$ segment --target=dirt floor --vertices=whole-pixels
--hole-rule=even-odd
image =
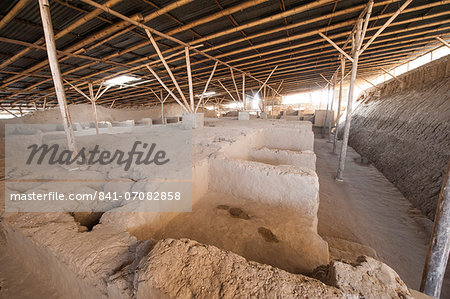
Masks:
[[[315,151],[317,158],[316,170],[320,184],[320,198],[318,231],[321,236],[325,236],[342,239],[371,247],[375,250],[379,259],[394,269],[411,289],[419,289],[421,277],[432,227],[432,222],[416,209],[412,205],[374,166],[366,164],[360,162],[360,155],[350,147],[348,148],[347,159],[344,175],[344,182],[337,182],[334,178],[339,157],[331,152],[332,144],[326,139],[315,138]],[[450,276],[448,267],[441,298],[450,298]]]

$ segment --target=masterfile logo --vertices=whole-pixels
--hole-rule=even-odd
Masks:
[[[97,135],[94,130],[86,130],[76,131],[76,151],[69,150],[64,132],[57,130],[58,125],[5,125],[5,212],[129,212],[188,212],[192,210],[192,134],[191,130],[152,128],[137,128],[127,131],[121,129]]]
[[[65,149],[61,150],[59,144],[54,144],[50,146],[47,144],[37,145],[39,144],[33,144],[27,147],[30,151],[26,164],[31,165],[33,162],[39,165],[46,163],[53,165],[57,164],[62,165],[96,165],[94,164],[106,165],[115,163],[118,165],[124,165],[124,170],[129,170],[132,164],[141,165],[149,165],[153,163],[160,166],[167,163],[171,160],[166,157],[166,151],[162,150],[157,150],[157,143],[150,144],[140,141],[135,141],[130,151],[126,152],[117,149],[113,152],[106,150],[99,151],[99,145],[95,145],[92,150],[87,150],[84,146],[77,152]],[[137,150],[141,147],[142,151]]]

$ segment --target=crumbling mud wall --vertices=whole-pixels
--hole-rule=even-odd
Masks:
[[[97,116],[99,121],[112,121],[139,120],[143,118],[147,118],[156,119],[161,118],[161,106],[157,105],[150,107],[141,107],[124,109],[108,108],[98,105],[97,108]],[[19,118],[14,118],[0,121],[0,125],[6,124],[27,123],[35,124],[46,123],[62,123],[60,109],[57,107],[44,110],[39,110]],[[93,122],[93,117],[92,108],[90,104],[80,104],[76,105],[68,105],[71,116],[72,122]],[[184,112],[182,107],[175,103],[176,104],[164,104],[164,113],[165,117],[180,117]]]
[[[447,56],[404,74],[398,77],[402,82],[391,80],[381,85],[378,89],[372,88],[365,96],[360,98],[361,102],[354,112],[351,126],[349,144],[363,156],[367,157],[414,205],[425,213],[430,219],[434,218],[437,201],[447,163],[450,159],[450,57]]]

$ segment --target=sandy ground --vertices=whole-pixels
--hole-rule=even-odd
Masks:
[[[358,162],[359,154],[349,147],[344,175],[344,182],[338,182],[334,180],[339,157],[331,152],[332,144],[325,139],[315,138],[315,152],[317,156],[316,171],[319,177],[320,187],[320,198],[318,231],[320,235],[340,238],[372,247],[377,253],[379,259],[393,268],[411,289],[419,289],[422,272],[432,226],[432,222],[417,210],[413,208],[411,204],[375,167]],[[450,298],[450,276],[448,269],[442,293],[440,298]]]

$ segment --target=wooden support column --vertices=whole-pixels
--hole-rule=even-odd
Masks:
[[[356,26],[356,30],[352,37],[352,56],[353,60],[352,65],[352,70],[350,82],[348,99],[347,110],[346,109],[347,114],[345,123],[344,132],[340,155],[339,159],[339,163],[336,176],[336,180],[343,181],[343,173],[345,166],[345,162],[347,151],[348,142],[351,122],[355,82],[357,73],[358,63],[362,42],[364,38],[362,35],[362,26],[363,21],[360,17],[357,22]]]
[[[18,107],[19,109],[20,116],[24,116],[23,115],[22,107],[20,106]]]
[[[53,29],[51,20],[50,9],[48,0],[39,0],[40,11],[44,32],[49,63],[58,102],[68,143],[68,148],[76,153],[76,148],[74,134],[70,114],[68,110],[67,103],[57,56]]]
[[[430,243],[425,263],[420,289],[420,291],[434,298],[439,298],[441,291],[450,251],[450,163],[449,161],[447,168],[446,174],[444,178],[442,187],[440,192],[438,204],[436,210],[433,229]]]
[[[267,95],[266,91],[267,93],[266,89],[266,85],[264,85],[263,90],[263,96],[262,105],[263,103],[262,108],[263,106],[262,112],[265,112],[266,110],[266,102],[267,104],[266,99]]]
[[[341,66],[341,80],[339,83],[339,96],[337,112],[336,124],[336,128],[334,130],[333,149],[333,153],[337,154],[336,153],[336,145],[338,137],[339,131],[339,124],[341,117],[341,112],[342,94],[342,90],[344,82],[345,64],[345,58],[341,55],[340,54]]]
[[[330,94],[331,86],[330,82],[327,80],[329,83],[326,85],[328,85],[327,90],[327,100],[326,111],[325,116],[324,123],[322,131],[322,137],[324,138],[326,134],[324,133],[327,131],[327,127],[329,127],[328,122],[329,124],[328,118],[328,114],[330,98]]]
[[[190,104],[190,108],[194,113],[194,98],[193,89],[192,76],[190,60],[189,48],[187,47],[185,47],[186,64],[187,70],[188,80],[189,90]]]
[[[161,123],[164,124],[165,124],[164,113],[164,105],[163,96],[163,92],[164,91],[160,90],[160,94],[161,110]]]
[[[246,111],[246,104],[245,87],[245,73],[243,73],[242,76],[242,95],[243,107],[243,111]]]
[[[94,94],[93,90],[93,86],[91,82],[88,83],[89,89],[89,90],[91,101],[93,116],[94,121],[95,125],[96,132],[97,136],[99,134],[98,121],[96,106]],[[100,89],[99,90],[100,92]]]
[[[241,101],[240,97],[240,93],[237,86],[235,79],[234,72],[233,74],[233,70],[231,67],[230,70],[232,79],[235,89],[237,96],[237,98],[239,102]]]
[[[337,79],[336,79],[338,72],[335,72],[332,79],[332,86],[331,105],[331,109],[330,107],[331,115],[331,123],[334,127],[335,124],[334,113],[334,101],[335,95],[336,83]],[[329,126],[329,132],[328,130],[329,137],[329,141],[327,142],[332,142],[331,139],[331,126]]]
[[[86,98],[89,102],[91,102],[93,114],[93,119],[95,124],[96,132],[97,136],[99,134],[98,121],[96,106],[96,101],[112,86],[107,86],[103,91],[101,90],[103,86],[103,81],[101,84],[96,94],[94,96],[93,84],[90,82],[88,82],[89,96],[84,93],[83,91],[66,80],[64,81],[67,83],[81,95]],[[112,103],[114,104],[115,99]],[[113,106],[111,105],[110,109]]]

